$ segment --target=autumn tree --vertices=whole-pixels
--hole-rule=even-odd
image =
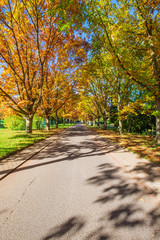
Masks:
[[[45,117],[46,121],[46,129],[48,130],[50,129],[49,120],[51,115],[55,114],[56,116],[56,127],[58,127],[57,116],[58,118],[58,112],[63,106],[69,98],[71,94],[72,90],[72,87],[66,75],[63,75],[62,72],[56,71],[52,72],[46,75],[46,77],[44,85],[42,97],[42,101],[38,112],[39,114]]]
[[[99,109],[95,103],[93,98],[95,97],[91,96],[90,96],[86,94],[81,94],[81,97],[79,102],[79,106],[78,106],[80,110],[80,119],[82,119],[86,124],[87,122],[87,120],[93,121],[97,121],[97,125],[99,128],[99,121],[102,116],[99,110]]]
[[[26,119],[26,133],[32,133],[32,119],[42,99],[42,88],[44,83],[45,69],[45,65],[49,60],[53,50],[62,39],[63,35],[58,28],[58,21],[60,17],[57,15],[53,16],[48,14],[48,10],[53,8],[53,3],[47,0],[46,1],[38,0],[31,1],[23,0],[19,1],[15,0],[2,0],[0,8],[0,59],[2,72],[0,79],[0,93],[4,100],[10,108],[12,108],[17,115],[22,116]]]
[[[51,115],[55,114],[56,122],[56,127],[58,127],[57,116],[59,111],[66,103],[72,96],[76,90],[76,78],[77,72],[81,67],[81,66],[86,60],[86,54],[88,47],[86,42],[79,36],[74,36],[74,32],[70,32],[70,33],[63,43],[56,48],[55,55],[52,56],[50,60],[46,66],[46,71],[44,81],[42,96],[42,100],[40,106],[38,110],[39,114],[44,116],[46,119],[46,127],[49,131],[49,119]]]
[[[70,97],[66,103],[65,104],[63,108],[61,108],[61,118],[62,116],[65,123],[65,119],[68,119],[68,122],[71,123],[74,121],[79,119],[80,117],[80,107],[79,109],[80,97],[79,95],[75,90],[74,88],[73,91]]]
[[[111,103],[111,99],[110,80],[110,76],[109,72],[107,75],[103,70],[105,70],[99,66],[98,59],[94,59],[94,58],[84,67],[83,76],[81,80],[81,84],[84,86],[84,90],[85,90],[84,94],[90,98],[93,103],[97,108],[96,114],[98,118],[98,116],[102,116],[104,121],[104,129],[106,129],[107,125],[107,119],[109,118]]]
[[[88,19],[90,29],[92,29],[94,35],[98,35],[98,39],[103,47],[113,56],[116,66],[124,77],[127,76],[139,89],[139,86],[147,90],[148,94],[154,96],[156,110],[155,114],[157,120],[156,124],[157,142],[160,143],[160,75],[160,56],[159,37],[160,21],[159,14],[160,10],[159,5],[159,1],[141,0],[143,1],[134,0],[110,1],[86,0],[86,6],[87,4],[86,12]]]

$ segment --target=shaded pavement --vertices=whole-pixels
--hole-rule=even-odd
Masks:
[[[104,139],[82,125],[77,125],[65,131],[62,137],[50,144],[44,149],[28,161],[18,168],[11,174],[0,182],[0,231],[2,240],[48,240],[52,239],[63,240],[136,240],[160,240],[160,207],[159,203],[160,199],[159,168],[144,159],[140,159],[135,155],[119,147],[110,141]]]

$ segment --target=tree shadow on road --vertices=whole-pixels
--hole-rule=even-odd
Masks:
[[[83,240],[109,240],[110,238],[109,234],[108,233],[104,233],[105,230],[106,232],[106,228],[103,226],[98,227],[96,230],[94,230],[87,234],[86,235]]]
[[[71,240],[73,236],[74,237],[79,234],[80,231],[83,231],[83,234],[79,235],[81,236],[80,240],[109,240],[110,238],[108,234],[104,233],[105,229],[106,230],[104,227],[100,227],[88,233],[87,234],[85,229],[87,222],[85,218],[81,216],[76,216],[70,218],[66,221],[63,223],[56,226],[49,230],[48,234],[42,239],[45,240],[56,239]],[[77,238],[78,240],[78,235]]]
[[[112,222],[115,231],[118,229],[130,229],[130,234],[134,236],[134,229],[141,229],[143,226],[143,229],[150,229],[154,236],[157,234],[157,228],[160,224],[160,213],[158,201],[155,202],[155,199],[152,199],[152,193],[147,192],[146,190],[127,173],[123,172],[123,169],[119,166],[117,166],[109,162],[110,163],[102,164],[97,166],[97,175],[87,179],[86,183],[100,188],[102,191],[101,195],[96,198],[93,204],[101,204],[106,205],[109,210],[104,214],[100,221],[105,222]],[[150,206],[147,205],[147,201],[150,201]],[[126,181],[126,176],[128,178]],[[157,192],[154,193],[157,194]]]
[[[81,217],[79,217],[75,216],[77,217],[72,217],[66,221],[62,224],[61,224],[50,230],[46,237],[43,238],[43,240],[56,239],[60,238],[67,235],[68,239],[71,239],[68,237],[70,237],[78,232],[83,228],[85,224],[85,220]],[[65,238],[66,240],[66,237]]]
[[[21,171],[29,169],[43,166],[60,162],[66,161],[81,160],[87,157],[102,156],[106,154],[106,151],[105,146],[100,146],[95,140],[91,140],[87,138],[84,140],[80,142],[76,143],[74,143],[74,138],[72,142],[71,143],[71,138],[68,137],[73,136],[72,135],[72,131],[67,130],[61,139],[55,142],[54,142],[47,147],[41,152],[32,158],[32,165],[28,166],[22,166],[14,171]],[[87,131],[82,128],[81,130],[74,128],[75,136],[79,137],[83,133],[85,137],[87,133],[92,135],[94,136],[92,132],[91,131]],[[117,146],[111,146],[110,152],[117,150]],[[1,170],[0,174],[4,174],[8,172],[8,170]],[[37,163],[33,164],[34,160],[39,162]]]
[[[159,172],[160,167],[159,167],[152,163],[148,162],[141,162],[139,163],[131,170],[137,174],[141,173],[145,173],[143,177],[144,182],[145,181],[154,182],[155,180],[159,180],[160,178],[160,170]]]
[[[70,142],[62,142],[60,141],[55,144],[51,145],[44,149],[41,153],[37,154],[33,159],[32,157],[32,164],[35,160],[37,161],[38,159],[38,163],[30,165],[31,166],[20,166],[22,167],[14,170],[17,171],[21,171],[33,168],[52,164],[65,161],[71,161],[79,159],[82,159],[86,157],[100,156],[105,154],[105,152],[103,152],[101,147],[100,147],[96,144],[94,142],[86,141],[81,142],[79,145],[75,144],[71,144]],[[6,172],[9,170],[3,170],[5,171],[0,171],[0,174],[8,173]]]

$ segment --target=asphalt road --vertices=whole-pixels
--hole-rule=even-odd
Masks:
[[[0,240],[48,240],[52,239],[63,240],[160,240],[160,207],[158,201],[141,186],[132,175],[126,172],[112,157],[109,153],[98,144],[96,135],[82,126],[78,125],[65,132],[67,133],[56,143],[50,145],[37,155],[24,164],[13,173],[1,181],[0,186]]]

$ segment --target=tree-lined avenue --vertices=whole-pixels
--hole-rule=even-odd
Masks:
[[[77,125],[65,131],[62,138],[57,142],[50,145],[16,170],[6,178],[1,181],[0,186],[0,231],[2,240],[45,240],[49,239],[78,240],[144,240],[159,239],[160,235],[159,227],[160,219],[159,203],[143,186],[112,157],[110,153],[116,152],[117,156],[121,157],[121,150],[114,145],[108,142],[107,150],[98,144],[99,139],[97,135],[82,125]]]

